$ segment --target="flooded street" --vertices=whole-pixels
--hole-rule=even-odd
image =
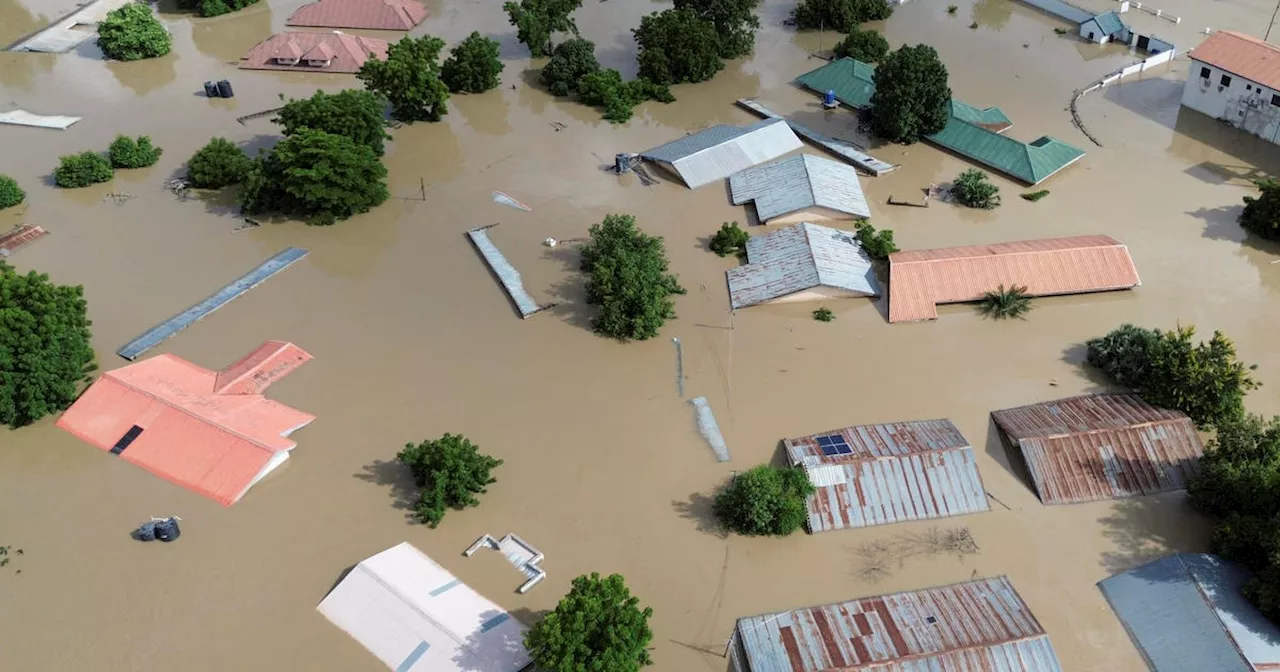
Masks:
[[[1256,175],[1280,173],[1280,151],[1179,106],[1186,59],[1084,96],[1078,109],[1099,148],[1073,127],[1067,108],[1072,92],[1137,59],[1126,51],[1053,34],[1058,20],[1010,0],[962,0],[954,17],[942,3],[919,0],[901,6],[882,28],[891,45],[931,43],[949,67],[954,96],[978,107],[999,106],[1015,122],[1007,134],[1023,141],[1051,135],[1086,150],[1087,156],[1040,186],[1053,193],[1035,204],[1016,197],[1030,189],[995,175],[1005,203],[995,211],[966,210],[936,201],[928,210],[884,205],[952,179],[971,164],[924,144],[871,146],[871,153],[903,168],[862,182],[876,227],[893,229],[902,249],[1088,234],[1107,234],[1128,245],[1144,284],[1132,292],[1037,300],[1026,321],[985,321],[972,306],[941,306],[937,322],[888,325],[886,301],[834,300],[832,324],[811,320],[814,303],[756,307],[730,314],[724,271],[735,263],[706,251],[707,238],[725,221],[748,219],[719,185],[691,191],[667,179],[655,186],[600,170],[619,152],[639,152],[710,124],[754,121],[732,101],[749,96],[824,133],[855,137],[849,111],[828,112],[790,80],[824,63],[809,54],[833,46],[835,33],[797,33],[780,25],[795,3],[765,1],[755,56],[732,63],[711,82],[673,87],[676,104],[646,103],[628,125],[612,126],[594,109],[547,95],[498,2],[429,0],[429,19],[412,33],[439,35],[452,46],[475,29],[500,41],[506,67],[497,90],[451,98],[444,122],[393,129],[386,159],[392,200],[369,213],[324,229],[283,221],[240,232],[231,194],[179,199],[162,187],[211,136],[266,148],[279,136],[269,119],[235,120],[290,98],[360,86],[351,76],[238,71],[237,58],[282,25],[302,0],[266,0],[235,14],[208,20],[178,13],[164,0],[161,17],[175,38],[170,56],[136,63],[104,63],[92,40],[68,55],[0,53],[0,108],[85,117],[65,132],[0,125],[0,169],[27,189],[28,203],[0,214],[0,232],[22,221],[51,231],[8,261],[85,288],[100,368],[118,368],[117,347],[292,245],[311,255],[155,349],[219,369],[268,339],[291,340],[316,358],[270,390],[269,397],[318,417],[295,435],[293,458],[229,509],[101,453],[45,420],[16,432],[0,429],[0,544],[26,550],[0,574],[0,668],[16,670],[380,670],[379,661],[314,610],[345,568],[406,539],[522,621],[552,608],[578,574],[619,572],[653,613],[654,670],[725,672],[725,645],[737,617],[1006,574],[1049,634],[1065,670],[1128,672],[1146,667],[1094,582],[1172,550],[1204,550],[1208,528],[1178,494],[1045,508],[1011,463],[988,412],[1105,388],[1082,363],[1082,342],[1124,323],[1226,332],[1266,386],[1248,398],[1251,411],[1279,413],[1280,250],[1245,238],[1235,219]],[[974,445],[993,510],[962,518],[775,539],[721,537],[710,516],[709,498],[733,471],[781,458],[780,439],[847,425],[949,417]],[[574,245],[544,248],[544,238],[576,239],[608,213],[634,213],[642,230],[665,237],[672,270],[688,290],[658,339],[623,345],[591,334]],[[504,463],[479,508],[450,512],[437,530],[408,522],[413,484],[393,458],[404,443],[462,432]],[[165,151],[158,164],[82,190],[56,190],[50,174],[60,154],[105,149],[116,134],[149,135]],[[636,75],[631,28],[669,2],[588,0],[574,17],[606,66]],[[1206,26],[1262,33],[1274,7],[1259,0],[1206,3],[1172,0],[1161,5],[1183,22],[1136,16],[1185,50]],[[870,543],[950,527],[968,527],[980,552],[893,559],[871,577],[861,550]],[[522,322],[463,232],[498,222],[490,234],[538,301],[558,306]],[[543,550],[548,578],[525,596],[513,591],[525,579],[496,554],[460,555],[478,536],[513,532]],[[9,44],[75,7],[71,0],[0,0],[0,43]],[[733,457],[721,465],[697,432],[689,397],[708,397]],[[136,544],[128,532],[152,515],[180,515],[186,535],[175,544]],[[230,79],[236,98],[208,100],[203,81]],[[682,339],[686,398],[677,395],[673,336]],[[533,207],[528,214],[491,202],[497,189]]]

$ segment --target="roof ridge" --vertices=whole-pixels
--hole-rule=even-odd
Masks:
[[[961,256],[947,257],[940,259],[928,259],[901,261],[897,263],[927,263],[937,261],[985,258],[1010,255],[1051,254],[1068,251],[1098,249],[1118,247],[1128,249],[1126,244],[1115,241],[1115,244],[1086,245],[1058,248],[1050,250],[1031,250],[994,254],[973,254]],[[1041,239],[1025,241],[1016,241],[958,246],[951,248],[933,248],[925,250],[909,250],[903,252],[921,252],[972,247],[988,248],[998,245],[1008,245],[1022,243],[1041,242],[1045,240],[1058,240],[1090,237],[1094,236],[1070,236],[1057,239]],[[1096,234],[1096,235],[1111,238],[1103,234]]]
[[[365,563],[378,555],[397,548],[400,544],[390,548],[357,563],[357,567],[362,568],[365,573],[372,578],[426,620],[448,635],[454,642],[466,648],[466,641],[462,639],[448,627],[433,617],[411,600],[402,592],[383,579],[381,575],[374,571]],[[419,549],[408,542],[401,542],[436,566],[464,586],[467,586],[460,579],[431,559]]]

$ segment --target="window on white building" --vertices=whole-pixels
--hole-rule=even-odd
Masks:
[[[1211,76],[1211,70],[1207,67],[1202,67],[1200,71],[1200,78],[1205,79],[1209,79]]]
[[[1280,94],[1273,94],[1271,98],[1270,105],[1280,107]]]
[[[1220,80],[1220,86],[1229,87],[1231,83],[1232,79],[1230,76],[1223,74]]]

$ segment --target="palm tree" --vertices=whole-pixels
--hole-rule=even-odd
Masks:
[[[1013,286],[1007,288],[1001,283],[997,290],[985,292],[981,302],[980,309],[982,314],[993,319],[1020,318],[1031,309],[1031,297],[1027,295],[1027,286]]]

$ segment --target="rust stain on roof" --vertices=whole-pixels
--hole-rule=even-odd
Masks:
[[[986,292],[995,290],[1000,286],[1025,286],[1032,297],[1127,289],[1141,284],[1126,246],[1107,236],[1095,235],[900,252],[890,255],[890,322],[937,319],[936,304],[979,301]]]
[[[301,6],[286,21],[286,26],[319,27],[380,30],[410,30],[426,18],[427,10],[423,5],[412,0],[321,0]]]
[[[385,60],[389,43],[383,40],[334,32],[323,33],[313,32],[290,31],[276,34],[253,47],[239,64],[239,68],[245,69],[339,73],[356,73],[369,58]]]
[[[1102,394],[1082,396],[992,412],[996,424],[1018,445],[1025,459],[1040,499],[1046,504],[1071,503],[1155,493],[1185,488],[1187,478],[1196,472],[1204,446],[1191,420],[1181,412],[1155,407],[1133,394]]]
[[[1190,52],[1190,57],[1276,90],[1280,90],[1280,47],[1255,37],[1231,31],[1218,31]]]

